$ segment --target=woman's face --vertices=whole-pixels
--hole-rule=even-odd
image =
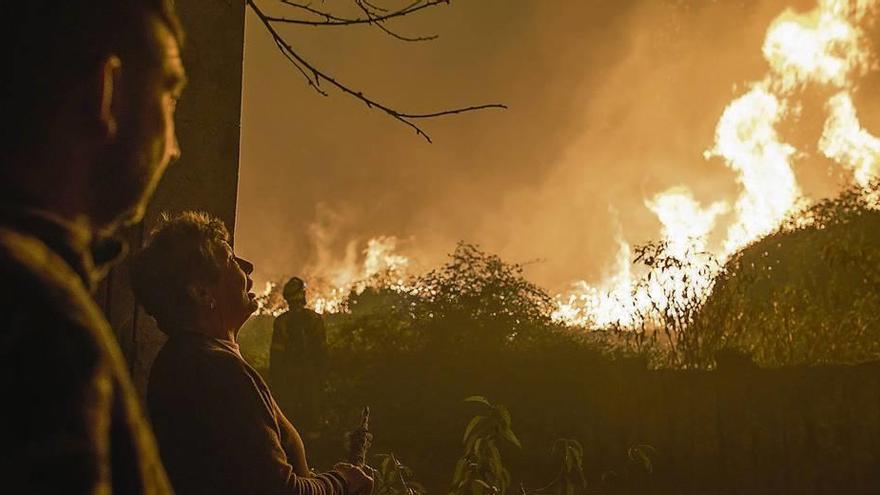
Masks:
[[[254,267],[250,262],[236,256],[229,244],[225,242],[216,246],[215,251],[215,257],[218,265],[219,275],[216,284],[212,287],[213,297],[216,302],[216,313],[224,327],[238,329],[257,308],[256,296],[251,290],[253,282],[249,276],[253,271]]]

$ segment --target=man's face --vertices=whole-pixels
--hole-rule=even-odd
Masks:
[[[257,308],[256,295],[252,292],[253,282],[249,275],[253,272],[254,267],[250,262],[236,256],[228,243],[221,243],[214,248],[219,274],[216,284],[212,287],[213,297],[216,302],[216,308],[225,326],[232,327],[238,329]]]
[[[165,24],[156,18],[151,21],[150,38],[154,55],[151,61],[139,64],[135,61],[122,62],[121,92],[125,107],[119,125],[118,134],[97,168],[92,181],[97,192],[94,196],[93,215],[100,223],[111,227],[119,223],[133,223],[142,220],[148,203],[168,165],[180,155],[174,120],[176,106],[186,80],[178,42]]]

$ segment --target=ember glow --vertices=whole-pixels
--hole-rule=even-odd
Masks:
[[[619,239],[618,270],[597,286],[579,282],[566,294],[558,296],[557,318],[570,324],[591,327],[613,324],[629,326],[652,302],[665,308],[669,297],[707,297],[715,270],[733,253],[778,228],[784,219],[806,203],[791,165],[799,150],[780,139],[779,125],[798,108],[799,91],[809,86],[820,86],[837,92],[826,102],[827,118],[818,148],[825,156],[851,172],[854,181],[863,186],[876,177],[880,156],[880,140],[863,129],[858,119],[852,96],[858,79],[877,67],[874,55],[866,47],[862,24],[877,11],[877,3],[869,0],[820,0],[819,5],[809,13],[799,14],[791,10],[784,11],[768,28],[762,52],[770,68],[764,78],[749,85],[748,90],[729,104],[718,121],[714,145],[705,154],[705,158],[720,157],[735,174],[741,191],[733,206],[719,201],[705,208],[698,205],[684,186],[657,196],[645,204],[663,224],[662,235],[671,255],[681,258],[686,268],[671,268],[659,273],[637,273],[622,258],[631,251],[625,240]],[[718,217],[729,210],[733,212],[723,242],[712,246],[707,239],[715,230]]]

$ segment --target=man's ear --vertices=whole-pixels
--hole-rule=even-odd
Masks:
[[[121,88],[122,80],[122,62],[118,56],[112,55],[105,59],[101,65],[97,89],[98,93],[98,120],[102,131],[106,138],[111,140],[117,136],[122,94]]]
[[[198,305],[203,308],[214,309],[216,306],[216,302],[213,295],[206,287],[199,285],[191,285],[187,287],[187,292],[190,298]]]

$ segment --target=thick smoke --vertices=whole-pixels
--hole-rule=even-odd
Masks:
[[[238,251],[256,262],[258,279],[268,280],[296,273],[328,271],[348,255],[357,257],[369,238],[387,234],[403,240],[398,247],[423,267],[435,264],[461,240],[477,243],[511,261],[528,262],[528,276],[553,291],[576,280],[600,280],[615,263],[621,234],[632,243],[659,237],[662,225],[644,201],[672,187],[686,184],[699,204],[734,203],[739,193],[734,175],[718,157],[705,160],[702,153],[712,146],[716,125],[726,106],[744,89],[741,84],[761,79],[768,69],[761,50],[768,25],[788,7],[805,12],[816,5],[808,1],[714,2],[693,1],[567,2],[483,0],[455,3],[421,19],[399,22],[398,30],[440,33],[440,39],[426,44],[405,44],[364,28],[321,33],[291,29],[289,34],[318,64],[375,97],[406,109],[427,110],[460,103],[505,102],[511,110],[462,116],[426,123],[436,142],[428,146],[406,128],[339,95],[326,98],[311,94],[255,22],[247,25],[242,160],[236,242]],[[783,138],[805,154],[793,157],[800,190],[809,195],[830,195],[849,177],[817,150],[825,116],[821,104],[805,105],[784,128]],[[853,95],[862,126],[874,136],[880,133],[880,76],[870,74]]]

